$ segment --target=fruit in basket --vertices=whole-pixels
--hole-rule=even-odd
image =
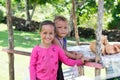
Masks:
[[[118,47],[120,50],[120,44],[115,43],[114,45],[113,43],[113,45]]]
[[[103,35],[102,36],[101,41],[103,45],[107,45],[108,43],[108,41],[107,36]]]
[[[109,44],[108,43],[108,41],[107,36],[103,35],[102,36],[101,41],[102,45],[101,46],[102,50],[102,54],[105,55],[105,45]],[[91,42],[90,47],[91,51],[95,53],[96,53],[96,41],[92,41],[94,42]]]
[[[96,53],[96,42],[91,42],[90,47],[90,48],[92,52]],[[102,46],[102,53],[104,56],[105,52],[105,48],[103,47],[106,47],[102,44],[101,48]]]
[[[110,55],[115,54],[120,52],[120,44],[115,44],[117,43],[113,44],[109,44],[107,37],[107,36],[102,35],[101,41],[102,45],[101,43],[102,47],[101,45],[102,50],[102,54],[104,55],[108,54],[106,55]],[[96,53],[96,41],[92,42],[91,41],[90,47],[91,51],[95,53]]]
[[[115,54],[120,52],[120,49],[117,45],[113,44],[114,45],[109,44],[107,45],[105,45],[105,50],[106,54],[111,54],[109,55],[114,54]]]
[[[120,52],[120,45],[118,44],[113,44],[113,45],[117,54],[118,53]]]
[[[107,44],[109,45],[105,45],[105,50],[106,54],[111,54],[109,55],[114,54],[116,53],[115,49],[113,45]]]

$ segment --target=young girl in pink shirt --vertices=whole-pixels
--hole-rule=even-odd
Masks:
[[[33,48],[32,53],[30,59],[30,80],[56,80],[57,77],[58,63],[59,60],[63,62],[65,64],[71,66],[73,66],[77,64],[79,66],[83,64],[85,60],[86,59],[78,60],[73,60],[67,57],[66,56],[63,50],[58,46],[52,43],[53,39],[54,41],[55,33],[55,27],[53,22],[48,20],[44,21],[41,24],[39,31],[40,31],[39,33],[41,37],[41,44],[39,45],[37,45]]]

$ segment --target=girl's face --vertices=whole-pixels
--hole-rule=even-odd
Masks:
[[[58,20],[60,21],[56,21],[55,24],[56,29],[56,33],[59,38],[63,38],[67,36],[66,35],[68,34],[68,22],[66,21]]]
[[[43,25],[40,33],[41,39],[43,44],[47,45],[51,45],[52,42],[54,38],[55,34],[54,30],[54,26],[52,25]]]

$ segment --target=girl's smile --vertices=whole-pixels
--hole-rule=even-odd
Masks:
[[[43,24],[42,29],[40,33],[41,38],[43,46],[44,45],[45,46],[46,44],[46,47],[49,47],[51,44],[53,40],[55,35],[54,28],[52,25],[44,25]]]

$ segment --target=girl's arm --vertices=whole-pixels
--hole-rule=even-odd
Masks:
[[[59,50],[59,53],[58,51],[59,55],[59,59],[65,64],[71,66],[73,66],[77,64],[79,66],[83,64],[82,60],[75,60],[71,59],[65,55],[64,51],[60,48],[58,46]]]
[[[76,52],[71,51],[71,52],[63,49],[65,53],[67,56],[68,57],[72,59],[79,59],[84,55],[80,54],[76,54],[78,53]],[[55,44],[62,48],[61,43],[60,45],[59,41],[55,38],[54,37],[53,44]]]
[[[81,53],[78,54],[78,53],[74,51],[70,51],[64,50],[66,55],[70,58],[75,59],[81,59],[83,56],[83,54]]]
[[[36,67],[37,55],[37,51],[35,47],[34,47],[31,54],[30,59],[30,80],[36,80]]]

